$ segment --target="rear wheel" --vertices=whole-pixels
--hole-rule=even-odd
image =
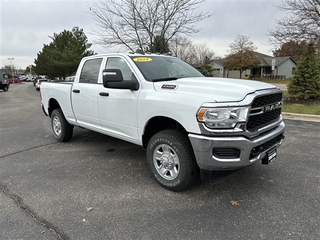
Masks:
[[[164,130],[154,135],[149,141],[147,149],[147,158],[149,167],[157,182],[163,187],[172,191],[181,191],[189,187],[195,181],[198,174],[198,169],[190,142],[188,140],[187,136],[175,130]]]
[[[61,142],[70,140],[71,136],[72,138],[73,130],[73,126],[68,123],[65,118],[61,110],[62,109],[56,109],[52,112],[51,117],[51,123],[54,136],[57,140]]]
[[[3,89],[3,91],[6,91],[4,92],[8,91],[8,86],[4,86]]]

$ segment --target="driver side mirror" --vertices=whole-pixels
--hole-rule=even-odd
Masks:
[[[123,80],[123,78],[122,73],[120,69],[104,69],[103,72],[103,84],[106,88],[105,84],[109,82],[122,82]]]
[[[120,69],[104,69],[103,72],[103,86],[106,88],[125,89],[134,90],[138,90],[139,88],[139,84],[137,80],[127,80],[125,81],[124,82],[122,73]]]

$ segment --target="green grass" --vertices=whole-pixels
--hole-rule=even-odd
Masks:
[[[285,103],[283,107],[283,112],[295,113],[302,114],[307,114],[320,115],[320,104],[318,100],[317,102],[313,104],[309,102],[308,104],[304,104],[303,102],[299,103]],[[287,91],[284,91],[283,93],[283,97],[285,98],[290,96]]]
[[[289,84],[291,80],[292,79],[276,79],[272,80],[268,79],[260,79],[255,81],[259,81],[272,84],[278,83],[283,84]]]
[[[308,105],[299,104],[295,104],[289,103],[291,104],[284,104],[283,108],[283,112],[296,113],[301,114],[305,114],[320,115],[320,104]]]
[[[285,84],[289,84],[291,82],[291,78],[287,78],[289,79],[252,79],[252,80],[268,83],[273,84],[278,83]]]

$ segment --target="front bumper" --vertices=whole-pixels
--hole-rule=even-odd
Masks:
[[[198,166],[202,169],[209,170],[230,170],[243,168],[263,159],[268,151],[276,149],[282,144],[285,127],[284,122],[281,122],[278,126],[269,131],[251,139],[243,136],[221,136],[215,137],[199,135],[190,133],[189,136],[194,152]]]

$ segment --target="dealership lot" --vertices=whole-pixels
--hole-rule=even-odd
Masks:
[[[74,136],[68,143],[60,143],[53,138],[50,126],[50,119],[44,115],[41,109],[39,92],[35,90],[32,83],[12,84],[8,92],[0,91],[0,239],[317,239],[320,235],[320,129],[320,122],[285,120],[287,127],[283,146],[279,149],[277,159],[269,165],[256,164],[248,168],[232,173],[219,173],[212,180],[204,182],[200,181],[187,191],[180,193],[171,192],[160,187],[151,176],[147,164],[144,151],[141,147],[106,136],[75,127]]]

